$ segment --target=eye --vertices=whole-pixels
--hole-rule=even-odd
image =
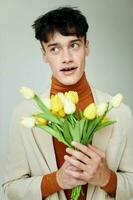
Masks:
[[[58,53],[60,49],[58,47],[54,47],[49,50],[54,54],[57,54]]]
[[[79,47],[79,44],[77,43],[72,43],[71,45],[72,49],[73,47],[74,49]]]

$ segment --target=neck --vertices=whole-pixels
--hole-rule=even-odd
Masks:
[[[81,78],[76,84],[70,85],[65,85],[61,83],[53,76],[52,77],[52,84],[51,86],[52,94],[55,94],[59,92],[63,92],[63,93],[71,90],[71,91],[73,90],[78,92],[79,93],[83,92],[84,91],[83,87],[86,86],[84,87],[88,87],[88,84],[85,73],[84,73]]]

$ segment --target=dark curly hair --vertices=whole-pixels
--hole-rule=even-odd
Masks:
[[[37,19],[35,20],[33,25],[32,26],[35,31],[35,35],[36,39],[40,40],[41,44],[43,42],[47,43],[52,35],[56,32],[58,32],[64,36],[75,35],[78,37],[84,37],[84,38],[86,42],[86,34],[88,30],[88,26],[89,27],[85,17],[81,12],[74,7],[59,7],[58,9],[52,10],[41,16]]]

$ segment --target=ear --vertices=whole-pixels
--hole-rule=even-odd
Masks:
[[[86,47],[86,56],[88,56],[90,51],[89,44],[89,40],[86,40],[86,45],[85,43]]]
[[[47,63],[47,59],[45,50],[42,48],[41,47],[42,54],[42,58],[45,63]]]

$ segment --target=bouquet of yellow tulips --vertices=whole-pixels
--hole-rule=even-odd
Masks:
[[[80,114],[77,114],[76,109],[76,105],[79,101],[77,92],[73,91],[62,93],[57,93],[56,95],[52,95],[50,98],[46,98],[42,99],[37,95],[34,92],[31,88],[26,87],[22,87],[20,91],[26,99],[33,99],[39,107],[40,111],[36,113],[32,114],[32,116],[28,117],[24,117],[21,122],[24,126],[30,128],[37,127],[43,130],[51,135],[69,147],[73,148],[72,144],[71,146],[72,141],[76,141],[81,143],[85,145],[89,144],[92,140],[94,134],[99,130],[116,122],[111,120],[107,117],[107,113],[113,108],[119,106],[123,98],[123,97],[120,93],[115,96],[108,102],[97,105],[94,103],[92,103],[86,107],[83,111],[80,111]],[[72,189],[71,200],[77,200],[80,195],[82,191],[82,186],[78,186]]]

